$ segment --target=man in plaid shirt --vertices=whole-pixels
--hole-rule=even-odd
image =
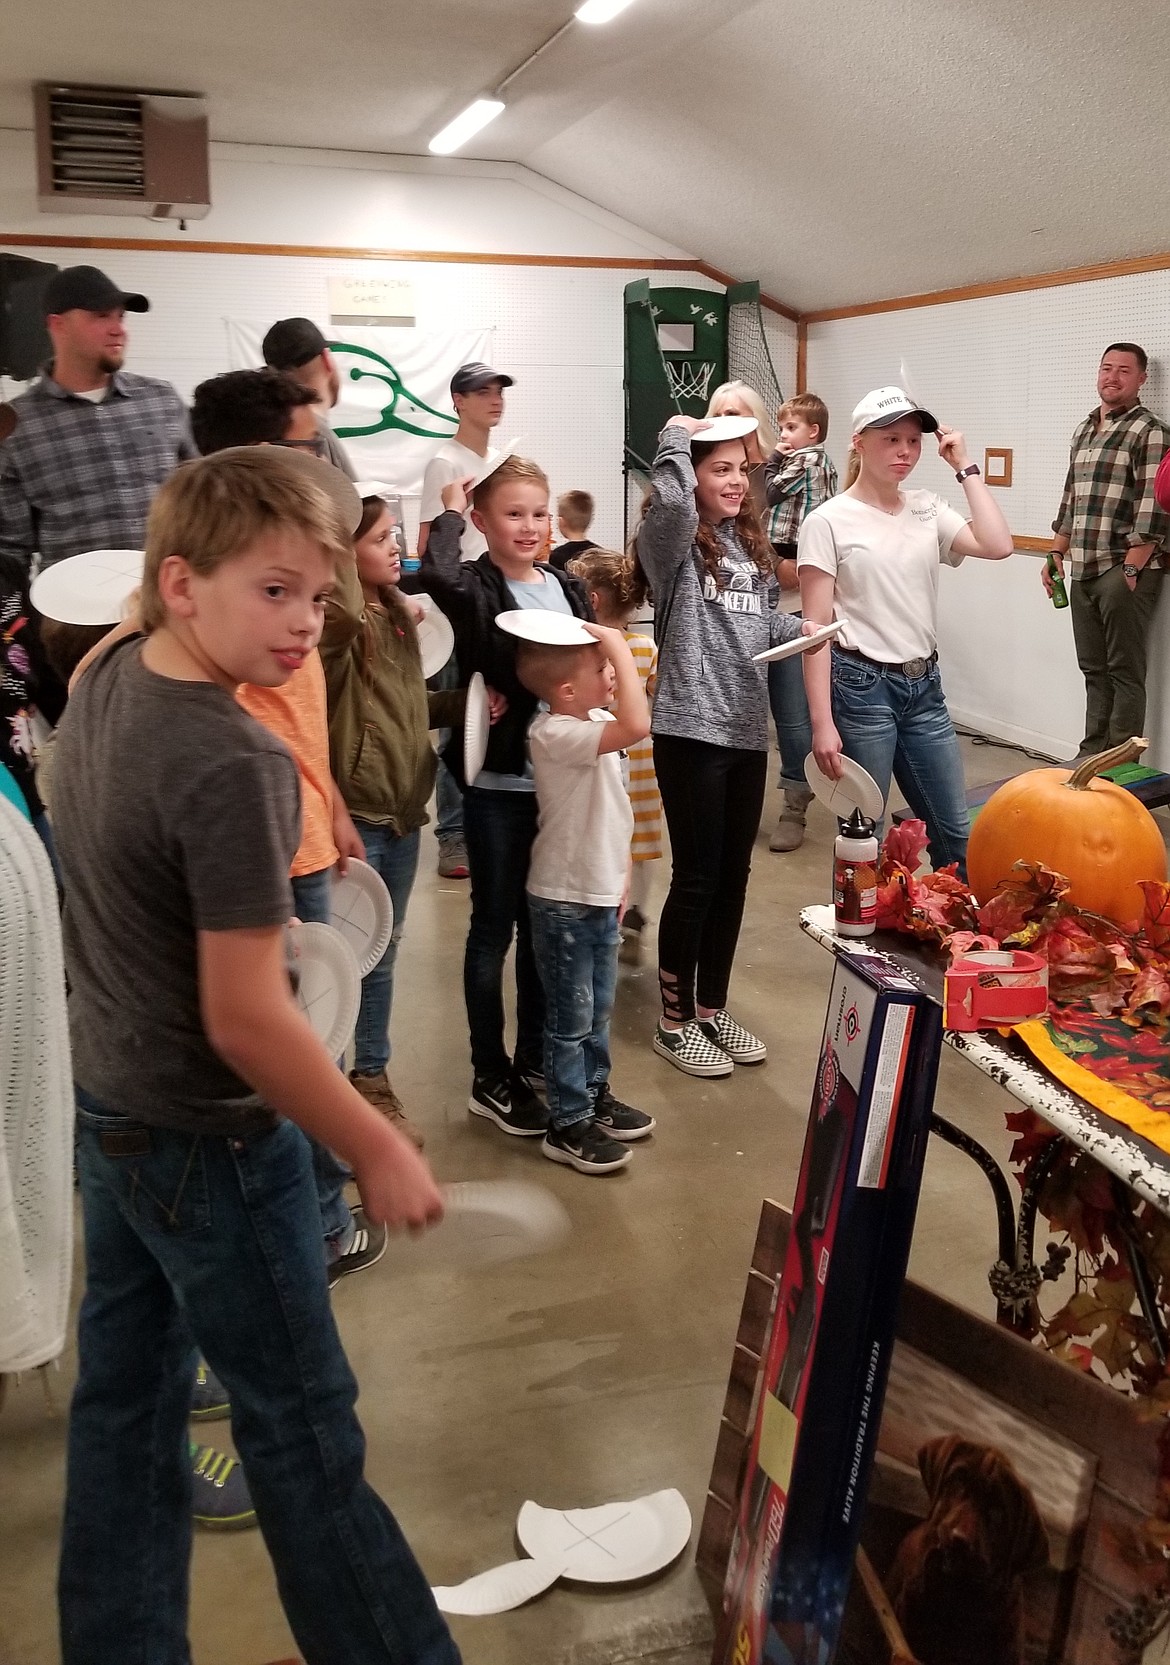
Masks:
[[[1078,662],[1086,683],[1086,727],[1076,762],[1144,732],[1146,704],[1145,687],[1149,622],[1160,591],[1162,561],[1170,534],[1170,519],[1155,502],[1154,481],[1158,465],[1170,447],[1170,430],[1140,402],[1139,392],[1146,380],[1147,354],[1138,344],[1121,342],[1108,347],[1101,361],[1096,382],[1100,404],[1076,430],[1052,547],[1056,568],[1063,577],[1066,556],[1070,566],[1072,619]],[[1041,576],[1047,593],[1052,594],[1047,563]]]
[[[197,456],[183,403],[169,383],[124,372],[125,311],[145,312],[150,304],[143,295],[124,293],[98,268],[81,266],[58,271],[47,283],[44,302],[54,358],[36,383],[12,401],[18,427],[0,448],[0,553],[16,556],[27,570],[38,551],[41,567],[94,548],[142,548],[147,513],[155,491],[180,461]]]

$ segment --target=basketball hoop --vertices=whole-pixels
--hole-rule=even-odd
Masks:
[[[714,361],[680,360],[664,359],[671,393],[677,402],[684,400],[706,402],[711,380],[716,367]]]

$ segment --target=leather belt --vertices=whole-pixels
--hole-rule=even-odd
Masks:
[[[907,679],[916,680],[924,676],[938,661],[937,649],[927,658],[919,657],[901,663],[882,662],[874,660],[857,650],[834,644],[833,651],[856,659],[880,672],[886,673],[893,672],[904,675]]]

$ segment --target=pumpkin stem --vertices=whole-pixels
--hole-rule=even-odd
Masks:
[[[1078,790],[1088,789],[1091,780],[1107,770],[1139,759],[1150,744],[1147,738],[1132,737],[1123,743],[1085,760],[1072,771],[1065,785]]]

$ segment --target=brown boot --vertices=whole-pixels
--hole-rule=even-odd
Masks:
[[[769,843],[769,849],[774,852],[786,853],[799,848],[804,839],[806,812],[813,795],[809,789],[784,788],[784,805],[776,828]]]
[[[349,1078],[352,1084],[363,1097],[420,1150],[424,1147],[424,1136],[415,1124],[406,1116],[402,1104],[390,1083],[386,1072],[382,1071],[377,1075],[371,1076],[352,1073]]]

